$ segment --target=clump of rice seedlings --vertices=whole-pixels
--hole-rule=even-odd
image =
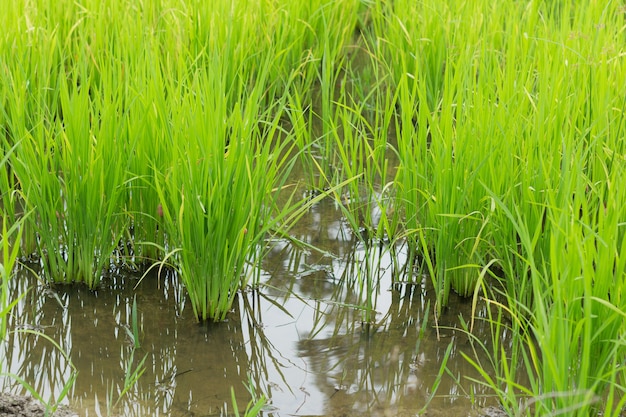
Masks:
[[[621,381],[625,354],[622,334],[624,330],[624,303],[621,293],[625,272],[623,238],[616,238],[622,227],[617,220],[621,208],[616,209],[612,198],[608,201],[604,219],[595,231],[589,227],[590,220],[599,213],[589,210],[595,203],[595,198],[576,198],[573,206],[565,210],[563,203],[549,208],[547,216],[550,230],[547,237],[550,249],[544,255],[546,259],[530,257],[526,260],[530,272],[529,283],[534,293],[543,295],[534,299],[532,305],[526,305],[509,294],[506,295],[507,306],[491,300],[497,314],[488,318],[494,335],[509,326],[513,337],[509,353],[505,353],[504,347],[496,336],[490,349],[474,338],[474,345],[489,352],[491,364],[477,362],[472,358],[467,358],[482,374],[484,383],[492,387],[506,410],[512,415],[544,415],[552,413],[579,416],[598,414],[619,416],[626,404],[626,392]],[[532,252],[533,236],[524,224],[512,219],[528,254]],[[581,220],[572,223],[570,210],[579,212],[581,208],[584,214]],[[520,383],[519,369],[530,379],[525,384]]]
[[[491,203],[479,182],[486,162],[492,153],[489,139],[477,141],[466,106],[471,106],[471,100],[464,104],[466,86],[460,69],[450,68],[450,74],[445,80],[446,87],[441,102],[441,110],[428,108],[426,96],[427,92],[423,84],[410,82],[411,78],[407,74],[399,80],[398,93],[398,106],[400,111],[396,120],[397,146],[400,163],[396,176],[397,204],[401,206],[405,217],[404,229],[413,252],[420,256],[431,258],[432,267],[429,272],[437,293],[437,315],[446,306],[450,288],[466,296],[472,293],[482,264],[488,256],[487,225],[491,216]],[[420,102],[418,109],[412,109],[412,102]],[[458,57],[459,67],[468,63]],[[475,90],[470,89],[468,96]]]
[[[508,22],[510,10],[520,14],[519,24],[501,32],[486,32],[494,38],[475,52],[485,58],[471,79],[459,73],[470,66],[469,54],[458,56],[467,63],[445,74],[440,108],[423,110],[426,93],[421,86],[416,87],[420,104],[414,128],[405,115],[399,128],[416,129],[418,138],[428,137],[420,129],[429,129],[432,138],[426,142],[425,163],[430,167],[406,183],[424,197],[420,212],[416,210],[416,230],[422,230],[424,251],[431,251],[436,280],[451,268],[437,265],[452,259],[461,242],[477,242],[478,272],[495,262],[502,268],[508,303],[503,310],[515,320],[514,332],[519,335],[516,360],[505,360],[500,345],[493,353],[497,379],[485,373],[485,380],[498,389],[507,408],[518,414],[544,415],[555,412],[570,415],[587,415],[598,410],[614,415],[622,409],[623,388],[615,383],[624,357],[621,288],[623,284],[623,200],[623,144],[617,139],[623,130],[623,99],[614,80],[623,78],[624,68],[616,57],[621,15],[613,5],[598,7],[591,5],[584,12],[535,6],[531,14],[522,9],[496,9],[490,22]],[[527,386],[519,386],[513,371],[520,360],[532,380]],[[444,245],[441,256],[436,242],[442,231],[451,231],[455,244]],[[469,234],[454,228],[461,227],[469,215],[478,222]],[[456,211],[438,203],[442,196],[461,202]],[[512,386],[533,399],[520,405]],[[450,224],[436,222],[441,216],[455,220]],[[493,317],[494,326],[502,326],[502,317]],[[460,258],[474,264],[463,251]]]
[[[110,256],[118,241],[124,222],[117,214],[122,181],[125,168],[124,154],[119,146],[123,139],[123,118],[115,71],[105,65],[105,59],[99,62],[88,39],[70,36],[83,31],[89,22],[86,15],[76,19],[74,27],[65,19],[72,17],[71,8],[67,10],[68,16],[63,15],[61,25],[55,30],[49,27],[50,19],[54,19],[59,10],[43,8],[27,9],[17,23],[26,23],[34,33],[17,28],[23,54],[16,59],[9,71],[13,94],[9,97],[10,135],[19,145],[11,162],[20,184],[25,206],[34,211],[28,222],[37,235],[37,251],[41,257],[46,279],[53,282],[84,282],[91,287],[97,285],[102,270],[110,261]]]
[[[397,131],[400,166],[396,180],[398,200],[404,207],[406,234],[416,249],[421,250],[436,289],[439,309],[446,305],[447,293],[452,289],[469,296],[487,274],[497,275],[504,285],[507,305],[499,305],[503,314],[513,318],[516,347],[512,357],[506,357],[499,343],[493,351],[494,378],[485,370],[485,381],[495,388],[511,414],[542,415],[553,413],[584,415],[594,412],[617,415],[623,407],[623,389],[617,382],[624,358],[621,289],[623,282],[623,142],[617,139],[623,131],[624,100],[617,83],[624,75],[619,38],[622,15],[615,4],[561,5],[474,2],[437,5],[432,2],[387,4],[380,1],[373,9],[373,25],[381,55],[389,58],[387,66],[397,88],[398,106]],[[403,6],[422,13],[416,24],[402,19]],[[532,377],[529,384],[521,386],[514,372],[520,365]],[[491,316],[496,335],[504,325],[503,316]],[[519,401],[525,395],[533,400]]]
[[[211,67],[193,74],[188,94],[182,95],[172,117],[175,124],[181,128],[171,137],[173,163],[165,172],[154,172],[163,215],[163,223],[171,245],[176,249],[175,264],[188,291],[195,314],[201,320],[222,320],[230,308],[238,289],[246,286],[257,266],[260,245],[270,229],[278,220],[272,201],[275,188],[280,187],[282,175],[289,174],[288,160],[283,156],[290,141],[285,139],[278,143],[278,124],[281,109],[280,105],[264,111],[260,107],[265,89],[266,72],[258,74],[256,82],[247,93],[240,84],[247,80],[237,78],[232,86],[224,75],[239,72],[234,62],[213,52]],[[240,94],[237,98],[228,99],[229,94]],[[266,70],[271,62],[271,56],[266,59]],[[230,101],[236,103],[231,107],[227,106]]]
[[[98,284],[103,268],[110,263],[110,258],[124,228],[124,221],[117,212],[122,191],[121,185],[125,168],[124,155],[116,149],[122,127],[117,113],[116,96],[101,96],[108,88],[98,89],[91,85],[92,79],[87,70],[83,69],[68,75],[69,80],[58,85],[60,105],[59,112],[48,128],[40,127],[34,133],[28,132],[22,137],[13,164],[21,184],[27,209],[37,209],[32,218],[38,237],[38,252],[41,257],[46,279],[52,282],[85,282],[91,289]]]

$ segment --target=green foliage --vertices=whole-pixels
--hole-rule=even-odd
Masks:
[[[227,60],[215,58],[210,69],[198,74],[191,89],[195,93],[184,96],[172,119],[182,126],[188,119],[187,128],[178,132],[171,138],[173,162],[165,172],[154,172],[155,185],[162,209],[163,223],[171,245],[180,249],[175,258],[175,263],[188,290],[196,315],[201,319],[221,320],[229,310],[238,289],[247,285],[249,274],[253,272],[260,245],[277,218],[273,218],[272,193],[282,184],[281,171],[289,173],[288,160],[282,155],[288,152],[288,139],[274,147],[281,107],[264,111],[259,108],[265,86],[265,76],[260,73],[258,83],[237,101],[231,109],[220,99],[238,87],[229,85],[218,75],[230,72],[219,68]],[[214,103],[205,107],[204,101]],[[271,114],[278,109],[277,115]],[[250,262],[253,268],[248,270]]]
[[[7,217],[3,214],[2,221],[2,234],[0,237],[0,249],[2,253],[0,268],[0,341],[4,341],[6,336],[7,326],[6,318],[13,306],[19,302],[19,298],[14,300],[8,299],[9,289],[9,284],[17,258],[19,251],[20,236],[21,232],[19,228],[20,223],[15,223],[11,228],[7,228]],[[0,365],[0,372],[3,370]]]
[[[447,307],[450,290],[476,298],[482,291],[497,311],[488,319],[497,335],[508,315],[515,338],[513,355],[507,358],[495,339],[490,346],[495,377],[483,374],[510,413],[539,415],[556,411],[585,415],[600,408],[608,416],[623,407],[624,324],[622,291],[626,274],[624,232],[626,206],[623,81],[626,77],[623,41],[623,8],[618,2],[419,1],[403,0],[282,2],[278,1],[200,2],[165,0],[141,3],[61,0],[56,2],[7,2],[0,17],[0,148],[2,152],[0,186],[5,224],[18,220],[21,205],[30,214],[20,225],[22,254],[38,253],[48,282],[83,282],[93,289],[111,262],[172,264],[184,282],[198,319],[223,320],[240,288],[256,283],[267,237],[284,234],[313,202],[331,195],[340,207],[355,237],[369,248],[387,239],[391,249],[406,243],[421,269],[406,268],[403,279],[420,279],[424,272],[435,288],[435,318]],[[367,252],[364,271],[356,271],[366,311],[373,311],[376,253]],[[297,198],[300,188],[287,184],[297,161],[303,166],[307,200]],[[495,301],[485,284],[487,276],[499,280],[506,303]],[[519,386],[515,372],[519,364],[532,376],[528,386]],[[516,391],[534,398],[530,406],[520,406]],[[5,275],[17,252],[5,250]]]
[[[549,414],[586,415],[599,409],[608,414],[620,414],[623,388],[618,381],[624,357],[621,289],[624,278],[624,188],[623,96],[620,82],[625,78],[621,37],[623,12],[617,2],[575,4],[568,2],[391,2],[378,1],[372,10],[373,32],[377,55],[382,57],[396,91],[399,166],[395,182],[399,204],[404,210],[407,240],[425,260],[437,294],[437,312],[446,306],[451,289],[468,296],[478,290],[483,276],[492,275],[503,283],[507,304],[496,304],[501,313],[489,319],[496,335],[502,330],[504,316],[513,316],[514,354],[507,358],[499,342],[491,350],[496,379],[485,370],[485,381],[496,389],[510,414]],[[520,366],[532,375],[530,386],[519,387],[515,371]],[[533,398],[528,407],[520,405],[516,392]],[[491,369],[487,364],[477,364],[479,369]]]

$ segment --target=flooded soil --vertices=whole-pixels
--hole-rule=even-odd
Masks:
[[[285,241],[276,241],[264,262],[260,288],[241,293],[225,323],[198,323],[174,272],[153,270],[143,279],[123,271],[109,271],[100,290],[90,291],[81,286],[46,288],[36,282],[28,264],[22,267],[15,283],[15,294],[27,293],[11,313],[8,336],[2,354],[3,371],[20,376],[46,400],[56,400],[72,376],[70,361],[79,373],[64,402],[80,416],[204,416],[233,415],[233,392],[241,412],[254,395],[265,395],[268,399],[262,414],[276,416],[476,416],[497,413],[497,402],[485,388],[467,378],[481,378],[462,356],[462,351],[474,357],[467,334],[459,330],[459,314],[468,322],[472,313],[470,300],[451,298],[450,307],[440,319],[438,329],[433,325],[431,292],[428,283],[415,273],[413,282],[391,282],[395,270],[405,257],[401,251],[393,256],[387,251],[367,250],[350,235],[341,220],[341,212],[328,200],[316,205],[293,233],[295,237],[318,247],[325,252],[300,249]],[[131,336],[133,299],[138,311],[139,347],[134,348]],[[125,392],[125,383],[145,356],[145,373]],[[1,390],[17,394],[25,391],[12,377],[3,378]],[[490,340],[489,328],[478,321],[473,334],[480,340]],[[41,332],[57,342],[67,353],[67,358],[49,341],[30,330]],[[449,348],[448,368],[442,371],[442,364]],[[484,316],[483,306],[476,313]]]
[[[41,403],[32,397],[26,396],[14,395],[6,393],[0,393],[0,417],[11,417],[15,416],[28,417],[42,417],[46,416],[46,409]],[[66,407],[63,406],[54,412],[54,417],[75,417],[79,415]]]

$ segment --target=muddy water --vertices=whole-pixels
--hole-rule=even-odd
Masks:
[[[299,249],[284,241],[276,241],[265,260],[261,288],[240,294],[226,323],[197,323],[174,273],[154,271],[140,281],[137,276],[110,270],[102,288],[93,293],[81,287],[42,288],[25,266],[16,280],[15,294],[31,289],[15,308],[9,322],[12,329],[38,329],[60,344],[79,373],[66,402],[83,416],[208,416],[232,414],[231,388],[235,393],[240,409],[252,398],[247,387],[270,398],[264,414],[276,416],[350,416],[479,415],[480,408],[497,403],[485,389],[465,378],[479,378],[478,374],[461,356],[461,352],[472,353],[467,336],[457,330],[460,314],[469,321],[472,303],[451,297],[451,308],[441,317],[437,333],[429,309],[433,294],[426,282],[416,275],[415,282],[393,283],[394,259],[402,261],[402,250],[393,258],[388,252],[366,251],[352,237],[340,220],[340,214],[330,201],[318,204],[293,232],[295,236],[323,249],[324,253]],[[3,371],[19,375],[47,399],[57,397],[72,373],[68,361],[51,343],[36,335],[11,332],[2,355]],[[125,370],[134,368],[145,355],[146,371],[114,408],[124,386]],[[131,310],[135,296],[139,315],[140,347],[134,352],[127,330],[132,325]],[[447,347],[452,344],[447,368],[425,414],[421,410],[431,397]],[[4,391],[23,392],[22,388],[7,377],[2,381]],[[478,324],[474,334],[481,340],[489,340],[488,329]],[[375,285],[368,289],[363,277],[376,273]],[[372,300],[373,312],[368,316],[367,299]]]

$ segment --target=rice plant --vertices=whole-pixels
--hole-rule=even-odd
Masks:
[[[2,251],[2,261],[0,267],[0,341],[4,341],[7,329],[7,316],[10,312],[13,306],[19,302],[19,298],[13,300],[9,299],[9,284],[17,258],[19,251],[20,236],[21,232],[19,228],[20,223],[14,223],[12,227],[7,228],[7,216],[3,214],[2,221],[2,235],[0,238],[0,247]],[[2,369],[0,365],[0,373]]]
[[[232,91],[240,91],[241,86],[231,85],[224,75],[238,71],[234,63],[223,60],[215,54],[211,69],[197,73],[189,90],[195,93],[183,96],[174,119],[188,128],[169,138],[173,146],[174,162],[167,171],[154,173],[163,214],[163,222],[173,247],[181,249],[177,256],[177,264],[198,318],[220,320],[228,312],[238,289],[245,286],[250,280],[248,262],[254,264],[261,243],[272,224],[272,194],[275,187],[280,187],[281,170],[289,171],[283,152],[286,141],[281,145],[273,146],[278,134],[279,106],[275,116],[259,107],[265,87],[265,74],[260,74],[251,91],[231,100],[235,103],[231,109],[223,99]],[[236,79],[236,84],[245,83],[244,79]],[[266,115],[266,119],[259,122],[258,116]]]
[[[499,307],[517,323],[512,330],[518,335],[515,358],[504,358],[499,344],[493,353],[496,378],[485,372],[485,380],[499,391],[511,414],[551,414],[586,415],[597,410],[616,415],[623,407],[621,385],[615,384],[622,372],[618,364],[623,356],[621,300],[617,289],[622,281],[623,210],[611,204],[622,198],[623,141],[618,138],[623,130],[621,80],[625,79],[619,39],[621,12],[616,3],[582,5],[503,2],[495,3],[376,2],[372,13],[377,52],[385,58],[398,96],[396,125],[400,163],[396,183],[399,204],[403,204],[407,237],[426,259],[429,273],[438,294],[437,312],[446,305],[448,291],[455,290],[466,296],[476,291],[481,275],[489,273],[503,281],[508,303]],[[520,364],[533,377],[530,386],[519,386],[514,371]],[[533,398],[521,409],[515,391]],[[492,317],[495,335],[504,318]]]
[[[493,9],[485,3],[482,7],[491,10],[489,22],[482,20],[482,14],[460,13],[458,21],[448,20],[447,29],[459,29],[470,21],[476,26],[451,38],[465,41],[448,47],[438,103],[432,108],[434,90],[428,90],[428,80],[420,78],[420,66],[412,73],[408,64],[399,84],[401,101],[399,128],[414,147],[398,145],[402,160],[411,161],[411,150],[418,165],[414,176],[408,161],[398,182],[417,197],[407,200],[407,221],[415,218],[416,235],[424,237],[423,249],[432,259],[431,279],[438,283],[442,305],[450,287],[462,293],[476,285],[476,280],[463,287],[449,273],[476,265],[476,273],[494,261],[503,271],[509,311],[519,324],[520,342],[532,352],[521,358],[528,373],[536,376],[529,387],[522,387],[526,395],[533,396],[532,406],[515,409],[514,413],[586,415],[600,408],[606,413],[618,413],[624,405],[615,403],[622,398],[620,385],[610,385],[621,371],[613,365],[622,357],[620,298],[611,295],[625,274],[621,269],[623,226],[616,218],[624,219],[621,207],[612,212],[610,200],[620,197],[623,160],[615,157],[623,151],[623,144],[613,136],[624,128],[621,113],[624,101],[614,80],[623,80],[623,68],[616,57],[619,14],[615,4],[574,9],[570,4],[552,8],[531,3],[528,9],[517,9],[518,5]],[[509,388],[517,385],[512,370],[519,364],[507,359],[497,382],[485,374],[486,379],[499,386],[504,397],[513,395]],[[490,25],[507,25],[510,12],[519,13],[519,23],[497,32]],[[486,37],[473,44],[475,27],[481,27]],[[406,105],[417,101],[420,108],[407,110]],[[606,397],[614,399],[611,407],[606,406]],[[602,358],[592,364],[586,357]],[[434,15],[447,16],[445,8]],[[498,349],[494,357],[505,360]],[[512,408],[516,402],[509,398],[506,402]],[[411,88],[413,77],[419,82]],[[493,326],[502,325],[499,317]],[[462,249],[467,242],[471,251]]]
[[[26,207],[37,209],[35,228],[39,238],[39,251],[47,279],[56,282],[84,282],[92,288],[97,285],[103,268],[109,264],[111,255],[124,229],[125,220],[117,214],[123,189],[121,188],[125,166],[124,155],[115,149],[120,127],[114,105],[105,103],[108,98],[102,98],[101,106],[91,106],[89,96],[90,77],[85,73],[70,76],[72,83],[81,83],[80,87],[73,91],[65,84],[59,86],[62,121],[58,119],[47,129],[41,128],[32,136],[29,132],[22,139],[13,164],[23,190]],[[91,120],[97,114],[100,119],[98,125],[92,125]]]

